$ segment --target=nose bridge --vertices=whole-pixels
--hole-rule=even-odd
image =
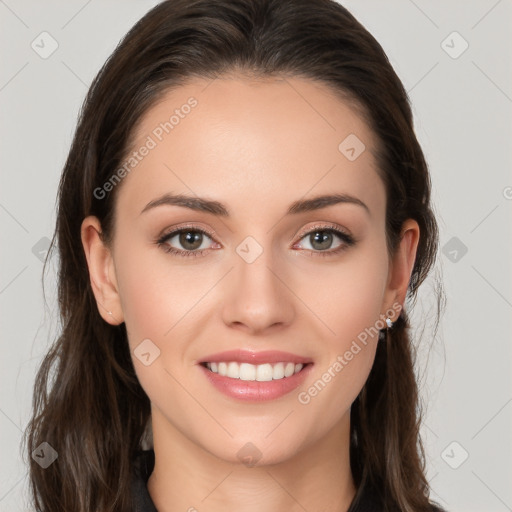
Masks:
[[[254,237],[248,236],[235,248],[235,267],[231,273],[229,291],[223,310],[224,321],[229,324],[242,324],[251,331],[260,331],[277,324],[288,324],[294,315],[293,296],[282,282],[283,278],[281,274],[285,273],[282,265],[278,265],[278,261],[284,261],[275,255],[270,244],[271,236],[265,237],[261,235],[259,239],[266,238],[262,244]]]

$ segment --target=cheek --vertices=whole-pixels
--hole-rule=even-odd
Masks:
[[[178,382],[184,382],[188,371],[188,350],[191,338],[189,325],[195,323],[200,309],[198,302],[211,286],[199,272],[190,270],[184,272],[182,267],[174,266],[163,250],[159,255],[160,248],[144,249],[146,250],[133,250],[128,256],[120,258],[116,268],[121,301],[132,359],[139,382],[151,400],[157,403],[165,404],[169,396],[180,397],[183,392]],[[150,353],[148,365],[138,354]]]
[[[163,341],[172,336],[174,327],[178,322],[191,320],[187,315],[192,314],[194,306],[207,290],[208,280],[204,271],[199,272],[197,267],[192,266],[184,267],[175,264],[172,256],[168,255],[161,249],[152,244],[148,246],[140,243],[132,245],[130,251],[122,249],[122,243],[120,243],[116,265],[116,274],[118,282],[121,304],[130,341],[134,343],[140,338],[152,338]]]
[[[384,293],[388,276],[388,262],[384,239],[374,236],[373,240],[369,237],[357,247],[346,252],[340,261],[334,265],[313,264],[302,261],[294,279],[296,283],[294,289],[324,326],[325,337],[332,349],[341,350],[361,333],[376,324],[382,328],[381,322],[378,322],[383,306]]]
[[[321,414],[327,424],[336,421],[340,411],[346,411],[357,396],[366,381],[372,366],[379,337],[379,331],[385,327],[381,315],[384,290],[387,279],[388,262],[384,244],[367,244],[348,258],[334,270],[318,267],[313,274],[309,273],[308,283],[315,283],[315,288],[310,288],[308,295],[306,288],[301,289],[302,296],[309,297],[308,305],[316,312],[326,328],[322,328],[323,333],[321,356],[315,372],[312,386],[304,390],[299,402],[311,412]]]

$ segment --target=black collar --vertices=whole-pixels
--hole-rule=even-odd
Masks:
[[[147,482],[153,470],[155,462],[155,458],[154,449],[139,451],[134,466],[134,471],[132,483],[132,490],[134,502],[134,507],[133,512],[158,512],[151,498],[147,488]]]

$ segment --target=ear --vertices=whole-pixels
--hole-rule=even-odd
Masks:
[[[81,239],[87,261],[92,289],[95,297],[99,312],[103,319],[108,323],[112,325],[118,325],[124,321],[118,289],[113,258],[110,249],[106,246],[101,238],[101,225],[97,217],[89,216],[83,220],[81,227]]]
[[[393,258],[391,260],[389,265],[388,282],[385,294],[384,306],[388,312],[395,310],[396,314],[389,318],[393,321],[396,321],[404,304],[411,276],[415,261],[420,232],[418,223],[413,219],[407,219],[402,226],[400,243]]]

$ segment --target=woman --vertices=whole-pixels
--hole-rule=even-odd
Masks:
[[[378,43],[345,8],[329,0],[171,0],[160,3],[132,28],[99,73],[87,95],[60,185],[56,233],[60,259],[59,294],[63,331],[39,370],[35,387],[34,414],[26,434],[36,510],[56,512],[187,510],[432,511],[419,431],[418,390],[413,367],[406,300],[413,299],[435,261],[439,234],[430,203],[430,180],[424,156],[416,138],[407,94]],[[52,463],[41,465],[33,453],[45,454],[54,454]]]

